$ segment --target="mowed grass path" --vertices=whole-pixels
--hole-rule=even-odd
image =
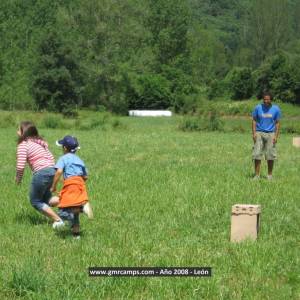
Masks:
[[[123,118],[126,128],[114,130],[73,131],[61,130],[41,130],[57,159],[61,154],[60,149],[55,146],[55,140],[69,133],[76,135],[81,143],[80,155],[89,169],[88,189],[95,216],[92,222],[81,216],[83,236],[80,241],[72,239],[68,232],[55,233],[50,224],[31,207],[27,195],[31,177],[28,168],[21,186],[14,185],[16,143],[15,128],[0,130],[1,176],[0,245],[0,299],[95,299],[300,299],[299,258],[300,150],[292,147],[291,136],[281,135],[278,146],[279,159],[275,166],[274,181],[269,183],[265,178],[258,182],[252,181],[251,134],[219,133],[185,133],[177,130],[177,119],[137,119]],[[89,278],[88,266],[209,266],[213,268],[213,276],[209,278],[141,278]],[[231,206],[237,203],[262,204],[261,230],[258,241],[233,244],[229,243]],[[262,173],[266,173],[265,162]]]

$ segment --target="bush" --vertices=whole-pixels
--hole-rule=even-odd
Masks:
[[[228,115],[250,115],[250,114],[257,103],[258,102],[246,101],[233,101],[235,102],[228,103],[224,108],[224,113]]]
[[[298,69],[300,66],[300,59],[292,59],[283,53],[280,53],[272,57],[271,57],[254,72],[255,80],[255,88],[256,94],[258,98],[262,98],[262,95],[265,90],[268,90],[272,92],[274,98],[279,99],[284,102],[296,103],[299,100],[298,93],[300,78],[300,73]]]
[[[127,127],[118,119],[115,119],[113,120],[111,125],[113,129],[118,129]]]
[[[129,105],[127,100],[124,94],[120,93],[119,94],[110,96],[108,99],[108,104],[107,102],[108,108],[109,110],[114,113],[122,115],[127,115],[128,113]],[[100,105],[99,107],[101,107]],[[103,111],[105,111],[104,109]]]
[[[224,123],[221,119],[219,114],[216,110],[212,110],[207,116],[190,117],[184,118],[182,122],[179,124],[178,128],[183,131],[224,131]]]
[[[3,117],[0,119],[0,128],[4,128],[13,127],[17,126],[17,122],[18,123],[16,119],[12,113],[8,113],[10,114],[7,114]]]
[[[202,127],[201,120],[198,118],[194,118],[190,117],[188,118],[184,118],[180,123],[178,127],[180,130],[185,131],[199,131],[203,130],[203,125]]]
[[[132,83],[131,89],[132,98],[130,99],[129,108],[132,109],[165,109],[171,106],[171,97],[170,82],[163,76],[159,74],[145,74],[137,77],[136,81]]]
[[[76,118],[78,117],[78,113],[73,107],[69,106],[65,106],[62,110],[62,113],[64,117],[69,118]]]
[[[77,126],[79,126],[79,129],[84,130],[89,130],[99,128],[106,130],[106,127],[109,123],[109,114],[107,113],[102,113],[104,114],[100,114],[96,117],[93,117],[88,119],[88,123],[83,123],[79,122],[78,121]]]
[[[240,125],[235,125],[231,127],[231,130],[232,132],[245,133],[247,132],[247,130],[244,126]]]
[[[210,131],[224,131],[223,127],[224,123],[223,122],[220,118],[220,114],[216,111],[218,110],[212,110],[210,114],[209,119],[208,118],[206,129]]]
[[[281,130],[282,133],[295,134],[296,134],[300,133],[300,129],[295,126],[291,125],[290,125],[283,127]]]
[[[228,82],[227,82],[224,80],[220,80],[214,79],[216,80],[212,80],[209,86],[207,93],[208,98],[211,99],[217,98],[220,97],[224,97],[228,95],[229,91]]]
[[[89,124],[90,129],[93,129],[101,127],[104,128],[105,126],[105,121],[104,123],[103,119],[98,119],[95,118],[91,119],[91,120]]]
[[[191,95],[182,95],[181,100],[181,104],[179,109],[179,113],[185,114],[190,113],[195,113],[198,109],[199,105],[197,97],[198,96],[193,94]],[[175,112],[177,110],[175,106],[174,108]],[[177,105],[178,107],[178,102]]]
[[[61,117],[54,115],[47,115],[43,118],[42,123],[42,125],[47,128],[54,129],[62,127],[62,122]]]
[[[231,97],[232,99],[236,100],[247,99],[251,97],[253,93],[254,87],[254,81],[252,75],[252,70],[249,68],[244,68],[246,67],[242,68],[235,68],[232,70],[230,72],[227,76],[226,80],[228,81],[228,85],[230,89]]]
[[[101,112],[106,112],[106,107],[103,105],[98,105],[96,111]]]
[[[296,134],[300,134],[300,126],[299,122],[295,121],[286,121],[288,122],[284,122],[281,128],[281,133]]]
[[[182,109],[187,110],[187,107],[184,108],[187,100],[187,105],[191,104],[193,106],[192,102],[196,101],[194,95],[196,90],[192,84],[192,78],[181,69],[183,68],[176,68],[175,66],[167,65],[162,65],[161,67],[162,75],[168,82],[169,89],[170,93],[170,105],[175,112],[181,112]]]
[[[217,102],[213,102],[205,99],[205,98],[200,97],[197,104],[198,104],[196,113],[199,115],[204,115],[211,111],[213,107],[214,107]]]

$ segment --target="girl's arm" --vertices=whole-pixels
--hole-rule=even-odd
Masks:
[[[52,187],[50,189],[51,192],[55,192],[56,190],[57,184],[63,172],[63,169],[57,169],[56,171],[52,185]]]
[[[17,157],[16,174],[16,178],[15,180],[17,184],[20,184],[22,180],[23,175],[27,159],[27,148],[26,143],[22,143],[18,145],[17,152]]]

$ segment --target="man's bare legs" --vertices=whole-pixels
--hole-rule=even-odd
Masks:
[[[257,177],[261,176],[260,175],[261,161],[262,160],[254,160],[255,162],[255,176]]]

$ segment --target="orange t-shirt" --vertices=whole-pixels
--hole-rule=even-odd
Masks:
[[[88,199],[85,182],[81,176],[71,176],[64,180],[63,188],[62,189],[59,195],[60,197],[60,201],[58,207],[61,208],[74,207],[84,205],[88,200]]]

